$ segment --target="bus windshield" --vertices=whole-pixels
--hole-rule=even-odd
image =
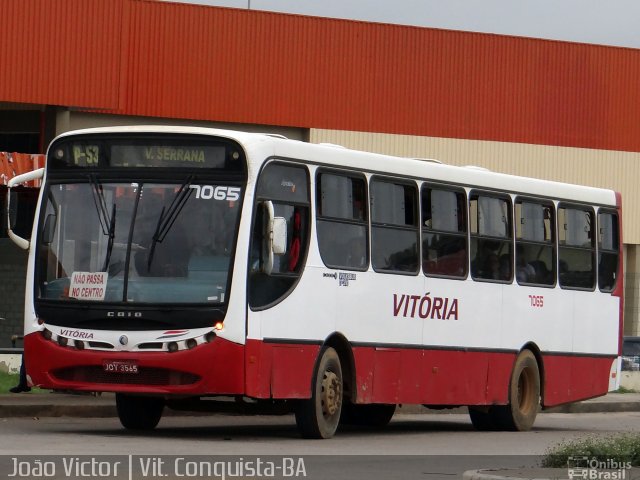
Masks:
[[[237,232],[241,184],[233,182],[216,185],[204,185],[193,181],[193,176],[185,175],[172,183],[135,181],[126,183],[111,180],[103,181],[96,175],[86,175],[82,183],[53,183],[46,188],[37,247],[37,297],[42,300],[139,304],[224,304]]]

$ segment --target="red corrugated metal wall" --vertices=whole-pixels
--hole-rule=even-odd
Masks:
[[[45,166],[45,155],[39,154],[26,154],[16,153],[0,152],[0,185],[7,185],[8,181],[15,176],[32,171]],[[40,185],[40,181],[27,182],[26,186],[36,187]]]
[[[0,6],[3,22],[3,28],[0,39],[0,64],[4,68],[0,80],[0,101],[105,108],[117,107],[120,75],[120,59],[128,53],[121,51],[123,8],[127,0],[2,0]]]
[[[570,43],[337,20],[141,0],[3,0],[6,17],[19,35],[5,35],[0,44],[0,63],[12,74],[0,77],[0,101],[42,103],[108,111],[112,113],[349,130],[640,151],[640,50],[583,45]]]

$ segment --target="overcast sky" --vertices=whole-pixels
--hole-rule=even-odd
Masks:
[[[640,48],[640,0],[243,0],[176,0],[183,2],[251,9],[276,11],[327,17],[354,19],[377,22],[424,26],[449,29],[495,33]]]

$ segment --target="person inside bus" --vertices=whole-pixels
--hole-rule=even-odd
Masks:
[[[288,259],[288,272],[296,272],[299,265],[301,249],[301,236],[302,226],[301,213],[299,208],[295,208],[293,216],[292,235],[288,251],[289,258]]]
[[[500,261],[498,255],[494,252],[489,252],[486,256],[482,257],[478,256],[476,260],[480,257],[485,259],[484,260],[478,269],[475,265],[471,265],[476,272],[475,275],[477,278],[488,279],[500,279]]]
[[[523,245],[517,245],[516,252],[516,278],[519,283],[530,283],[535,282],[536,276],[536,270],[531,264],[527,262]]]
[[[238,202],[232,201],[218,201],[214,203],[203,201],[193,204],[190,216],[199,220],[188,228],[190,256],[205,256],[209,255],[220,256],[229,256],[233,248],[233,239],[236,226]]]
[[[486,279],[499,279],[499,258],[497,254],[497,246],[494,241],[486,240],[479,240],[477,244],[478,249],[475,256],[471,262],[471,270],[473,278]]]
[[[189,230],[182,223],[182,218],[178,217],[166,230],[162,238],[153,239],[158,225],[158,219],[161,213],[163,204],[162,197],[157,194],[149,197],[144,208],[136,221],[133,242],[142,248],[134,254],[134,265],[138,276],[165,277],[187,276],[188,257],[186,232]]]
[[[511,262],[511,254],[504,254],[500,256],[499,263],[499,280],[510,281],[511,279],[511,269],[512,271]]]

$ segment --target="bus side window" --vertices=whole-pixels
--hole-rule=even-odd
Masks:
[[[419,267],[419,241],[417,189],[414,183],[403,183],[374,178],[371,183],[370,192],[372,227],[372,263],[374,270],[386,273],[418,273]]]
[[[559,283],[564,288],[593,289],[595,285],[595,264],[594,215],[591,209],[587,207],[560,207],[558,211],[559,268]]]
[[[547,203],[517,199],[515,205],[516,256],[515,260],[516,270],[516,279],[519,284],[530,284],[551,286],[555,285],[556,271],[555,236],[554,208],[552,203]]]
[[[318,244],[321,257],[325,265],[332,268],[363,271],[367,269],[369,261],[368,256],[368,219],[366,209],[366,181],[364,177],[352,176],[341,173],[320,172],[317,177],[317,222]]]
[[[422,217],[423,269],[425,274],[431,276],[443,276],[459,278],[465,278],[467,274],[468,258],[467,222],[466,207],[466,193],[462,190],[455,190],[438,187],[432,187],[425,185],[422,189]]]
[[[249,303],[252,308],[263,308],[273,304],[287,294],[295,285],[301,274],[309,243],[309,201],[308,174],[306,168],[288,164],[270,163],[265,167],[257,183],[256,198],[254,209],[249,268]],[[267,210],[267,205],[273,206],[273,218],[283,218],[286,222],[286,247],[284,252],[272,255],[273,262],[269,269],[267,266],[269,245],[265,234],[268,229],[269,214]]]
[[[618,276],[619,256],[619,226],[617,213],[609,212],[598,212],[598,282],[600,290],[604,292],[610,292],[614,290]]]
[[[511,283],[513,278],[513,255],[512,240],[511,203],[508,197],[496,196],[489,194],[472,193],[469,201],[471,245],[471,275],[476,280],[484,280]]]

